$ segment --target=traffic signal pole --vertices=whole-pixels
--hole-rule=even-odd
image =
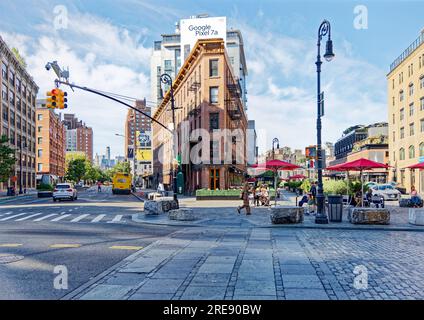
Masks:
[[[133,110],[142,114],[146,117],[150,119],[151,121],[155,122],[164,128],[171,133],[173,133],[173,131],[163,124],[144,112],[116,98],[91,88],[81,86],[71,83],[59,80],[55,80],[56,85],[61,84],[69,86],[71,89],[76,88],[85,91],[93,93],[109,99],[126,106],[127,107]]]

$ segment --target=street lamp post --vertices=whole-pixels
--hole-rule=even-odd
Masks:
[[[176,125],[175,116],[175,106],[174,95],[173,90],[172,79],[170,75],[165,73],[160,76],[160,78],[161,82],[170,86],[171,109],[172,113],[173,129],[173,136],[174,142],[173,151],[178,147],[175,144]],[[170,172],[172,172],[173,182],[172,181],[173,187],[173,195],[174,199],[178,204],[177,193],[177,173],[175,169],[173,168],[173,164],[174,152],[173,152],[173,156],[171,156],[170,168]]]
[[[275,207],[277,204],[277,177],[278,171],[275,171],[274,176],[274,189],[275,195],[274,194],[275,203]],[[275,160],[275,153],[274,144],[277,143],[277,149],[279,149],[279,142],[278,138],[274,138],[272,141],[272,159]]]
[[[322,175],[323,161],[322,156],[322,152],[321,129],[322,129],[321,118],[323,111],[323,95],[321,92],[321,85],[320,81],[321,67],[322,63],[320,53],[320,47],[322,38],[328,35],[324,57],[327,61],[331,61],[334,57],[333,48],[331,37],[331,28],[330,23],[325,19],[321,24],[318,31],[317,54],[317,59],[316,63],[317,69],[317,159],[318,182],[317,191],[317,214],[315,219],[315,223],[320,224],[328,224],[328,217],[324,208],[324,200]]]

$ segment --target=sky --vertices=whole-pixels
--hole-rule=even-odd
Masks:
[[[335,142],[346,128],[353,125],[387,121],[386,75],[390,65],[419,35],[424,28],[424,1],[335,1],[217,0],[213,1],[189,0],[80,0],[55,1],[45,0],[0,0],[0,34],[10,47],[16,47],[25,58],[28,71],[40,87],[38,98],[44,98],[45,92],[53,87],[54,73],[46,70],[44,66],[49,61],[57,60],[61,66],[70,67],[70,82],[85,86],[138,98],[150,98],[150,58],[153,42],[160,39],[161,34],[173,32],[175,21],[205,12],[212,16],[227,16],[227,27],[242,30],[247,63],[248,118],[256,120],[260,152],[270,149],[273,137],[279,138],[280,145],[301,149],[316,143],[316,47],[318,27],[324,18],[330,21],[335,58],[330,62],[323,62],[321,82],[325,97],[325,112],[322,135],[324,141]],[[88,93],[68,90],[68,113],[73,113],[94,130],[94,153],[104,154],[107,146],[111,147],[112,156],[124,154],[124,139],[114,134],[124,134],[125,107]],[[66,15],[67,25],[57,19],[64,11]]]

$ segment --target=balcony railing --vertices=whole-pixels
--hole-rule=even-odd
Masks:
[[[413,52],[424,42],[424,32],[421,33],[421,34],[408,48],[396,59],[394,61],[390,66],[390,72],[396,68],[399,65]]]

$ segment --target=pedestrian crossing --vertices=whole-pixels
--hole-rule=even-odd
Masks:
[[[127,221],[131,221],[131,215],[115,214],[97,214],[85,213],[81,214],[74,212],[64,211],[59,213],[39,212],[18,212],[8,211],[10,212],[0,213],[0,223],[5,222],[51,222],[85,223],[106,223],[113,224],[126,223]]]

